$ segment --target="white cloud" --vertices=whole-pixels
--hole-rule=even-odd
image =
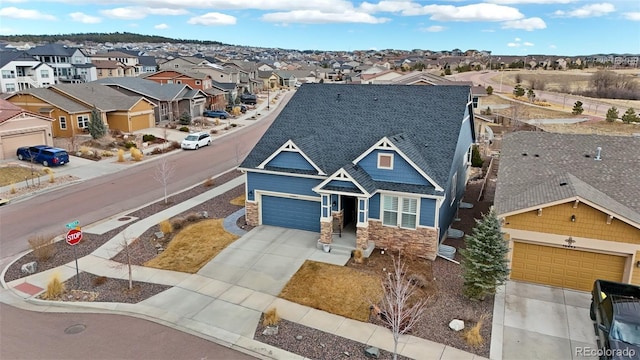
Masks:
[[[614,5],[609,3],[597,3],[583,6],[579,8],[569,11],[558,10],[554,12],[554,15],[564,17],[574,17],[581,18],[596,17],[603,16],[615,11]]]
[[[16,19],[37,20],[41,20],[54,21],[58,19],[54,16],[42,13],[36,10],[21,9],[14,7],[6,7],[4,8],[0,8],[0,17],[4,17]]]
[[[520,38],[516,37],[514,40],[518,42],[522,41],[521,40]]]
[[[546,29],[546,23],[542,19],[537,17],[532,18],[523,19],[521,20],[507,21],[502,24],[502,28],[507,29],[520,29],[530,31],[541,29]]]
[[[198,9],[215,9],[216,11],[229,10],[251,10],[274,11],[313,10],[319,10],[325,12],[341,12],[345,10],[354,10],[353,2],[349,0],[257,0],[250,1],[244,0],[145,0],[92,0],[91,3],[97,5],[113,6],[115,2],[125,4],[131,6],[162,8],[163,7],[175,9],[193,8]],[[85,5],[87,0],[49,0],[69,4]]]
[[[406,16],[417,15],[431,15],[430,20],[445,21],[460,21],[464,22],[477,21],[498,21],[517,20],[525,17],[518,9],[511,7],[484,3],[461,6],[445,5],[429,5],[402,11],[401,14]]]
[[[158,24],[154,26],[155,29],[164,30],[164,29],[168,29],[170,27],[167,24],[163,23],[162,24]]]
[[[435,26],[430,26],[425,28],[421,28],[420,30],[426,32],[440,32],[445,30],[446,28],[442,26],[433,25]]]
[[[215,12],[211,12],[203,15],[190,18],[187,22],[188,24],[197,25],[213,26],[224,25],[235,25],[237,21],[235,17],[228,15],[220,13]]]
[[[550,47],[548,48],[555,49],[558,47],[556,45],[552,44],[548,46]]]
[[[509,5],[516,4],[566,4],[578,1],[579,0],[485,0],[490,3],[501,4],[511,4]]]
[[[103,20],[102,19],[98,17],[88,15],[81,12],[76,12],[68,14],[72,20],[78,22],[86,24],[94,24],[99,23]]]
[[[628,12],[623,14],[623,16],[628,20],[636,21],[640,21],[640,12]]]
[[[493,33],[496,31],[492,29],[485,29],[480,31],[483,31],[481,32]]]
[[[117,8],[106,10],[100,11],[104,15],[113,18],[125,20],[133,20],[142,19],[150,15],[158,15],[169,16],[184,15],[189,13],[183,9],[159,8],[155,8],[131,6],[132,7],[127,7]]]
[[[347,11],[341,13],[331,12],[324,12],[316,10],[295,10],[297,11],[269,13],[262,16],[263,21],[278,23],[304,23],[311,24],[334,23],[362,23],[375,24],[388,22],[390,19],[384,18],[377,18],[369,14],[363,12]]]
[[[523,45],[529,47],[533,47],[534,45],[533,43],[529,42],[524,42]]]
[[[515,43],[511,42],[506,44],[508,45],[506,46],[511,47],[519,47],[520,45],[519,43]]]
[[[535,43],[527,42],[528,41],[522,42],[521,39],[522,38],[516,37],[513,42],[511,42],[507,43],[507,46],[510,47],[518,48],[523,47],[533,47]]]

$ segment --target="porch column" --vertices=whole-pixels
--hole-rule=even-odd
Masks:
[[[356,247],[365,251],[368,247],[369,234],[368,233],[368,198],[359,197],[357,205],[357,212],[356,235]]]
[[[330,194],[321,194],[321,215],[320,219],[321,225],[320,232],[321,230],[320,242],[325,244],[329,244],[332,242],[333,224],[333,218],[331,212],[331,199]]]

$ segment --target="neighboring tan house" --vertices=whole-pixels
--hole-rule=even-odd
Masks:
[[[201,116],[204,110],[207,96],[200,90],[196,90],[184,84],[165,84],[163,85],[153,81],[139,78],[123,77],[125,78],[108,78],[99,80],[93,83],[105,85],[129,96],[142,96],[151,101],[155,104],[154,117],[157,125],[162,121],[177,121],[183,113],[187,113],[194,117]]]
[[[55,82],[54,75],[54,69],[49,65],[38,60],[22,51],[0,51],[0,92],[10,93],[30,88],[41,88],[51,85]]]
[[[381,84],[388,83],[394,79],[402,76],[402,73],[391,70],[384,71],[372,74],[364,74],[364,73],[360,75],[361,83],[364,84]]]
[[[373,246],[406,251],[414,255],[434,259],[441,243],[447,236],[465,189],[474,135],[470,90],[468,86],[429,86],[305,84],[299,88],[240,166],[246,174],[246,221],[252,225],[270,225],[317,232],[321,243],[328,244],[333,241],[333,233],[336,227],[352,234],[354,248],[370,250]]]
[[[128,96],[106,86],[94,83],[84,83],[82,84],[60,84],[44,89],[29,89],[23,92],[14,94],[7,98],[12,103],[30,111],[48,115],[58,122],[57,126],[54,125],[54,135],[62,137],[70,137],[87,131],[92,109],[97,108],[103,120],[109,129],[116,129],[128,133],[154,126],[154,103],[141,96]]]
[[[17,148],[22,146],[45,145],[53,146],[52,127],[52,119],[38,114],[29,112],[18,106],[4,99],[0,99],[0,160],[15,158]]]
[[[495,198],[496,213],[503,223],[502,229],[509,244],[510,279],[587,291],[591,290],[595,279],[603,279],[640,285],[640,138],[596,135],[560,134],[540,132],[516,132],[503,137]]]
[[[117,61],[109,60],[94,60],[93,63],[96,67],[98,80],[99,79],[114,77],[124,77],[126,76],[131,77],[135,76],[134,72],[134,68],[128,67],[121,63]]]

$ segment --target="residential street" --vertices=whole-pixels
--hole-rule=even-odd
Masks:
[[[102,314],[70,313],[43,313],[24,310],[0,303],[0,314],[2,314],[2,326],[0,326],[0,359],[132,359],[191,359],[195,360],[216,359],[245,360],[255,358],[199,337],[149,321],[127,316]]]

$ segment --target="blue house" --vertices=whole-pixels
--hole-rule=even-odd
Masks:
[[[471,92],[469,86],[434,86],[331,84],[306,84],[300,87],[244,161],[240,167],[246,174],[246,222],[252,225],[271,225],[318,232],[320,243],[331,243],[335,228],[356,232],[354,247],[365,249],[373,246],[404,251],[434,259],[440,242],[445,239],[465,189],[474,136]]]

